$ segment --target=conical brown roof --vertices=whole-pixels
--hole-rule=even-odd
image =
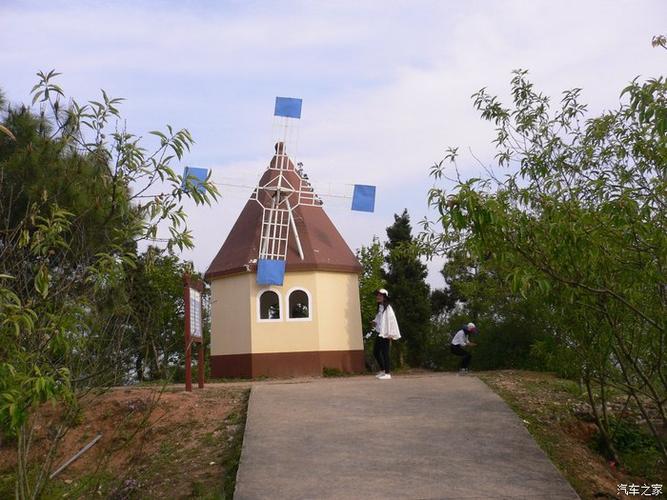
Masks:
[[[299,205],[292,209],[304,256],[303,261],[299,254],[295,236],[290,228],[286,261],[286,272],[316,270],[359,273],[362,269],[358,261],[320,205],[315,201],[317,198],[314,192],[310,198],[313,202]],[[224,243],[205,274],[207,279],[245,272],[255,272],[259,251],[263,210],[260,202],[267,207],[271,202],[271,192],[266,189],[258,189],[246,204]],[[270,185],[282,174],[284,180],[296,189],[307,190],[309,185],[284,153],[280,142],[276,147],[276,154],[259,182],[260,187]],[[296,206],[297,194],[293,193],[287,196],[292,207]]]

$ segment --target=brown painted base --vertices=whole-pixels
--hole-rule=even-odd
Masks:
[[[233,377],[252,378],[261,376],[278,377],[311,376],[321,375],[324,368],[337,369],[344,372],[360,373],[364,371],[364,350],[356,351],[323,351],[245,354],[225,355],[214,355],[210,356],[211,376],[215,378],[224,377]]]

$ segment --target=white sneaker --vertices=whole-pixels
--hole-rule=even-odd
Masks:
[[[379,378],[384,375],[385,375],[385,371],[380,371],[375,375],[378,379]]]
[[[378,379],[381,380],[387,380],[392,378],[390,374],[385,373],[384,375],[378,376]]]

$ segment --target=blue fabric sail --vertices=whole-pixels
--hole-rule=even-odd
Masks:
[[[375,198],[376,187],[369,185],[354,185],[354,189],[352,201],[352,210],[368,212],[374,212]]]
[[[209,170],[204,168],[192,167],[188,167],[186,166],[184,170],[183,178],[181,186],[182,188],[186,188],[186,178],[191,183],[198,192],[203,193],[205,190],[202,184],[205,182],[209,175]]]
[[[257,266],[257,275],[256,282],[260,285],[276,285],[283,286],[286,260],[264,259],[259,259]]]
[[[301,115],[302,103],[302,99],[298,98],[276,97],[274,115],[276,116],[280,116],[300,119]]]

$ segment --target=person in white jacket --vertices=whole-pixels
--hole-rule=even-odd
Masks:
[[[385,289],[380,289],[376,291],[376,300],[378,304],[378,312],[372,323],[372,327],[377,333],[374,348],[374,356],[380,367],[380,371],[376,377],[383,380],[391,379],[390,352],[390,347],[392,340],[398,340],[401,336],[395,314],[389,302],[389,292]]]
[[[464,374],[468,373],[471,357],[471,353],[462,348],[468,346],[473,347],[477,345],[469,340],[469,335],[474,334],[478,332],[476,325],[474,323],[470,322],[459,330],[454,336],[451,341],[450,348],[451,353],[462,358],[459,373]]]

